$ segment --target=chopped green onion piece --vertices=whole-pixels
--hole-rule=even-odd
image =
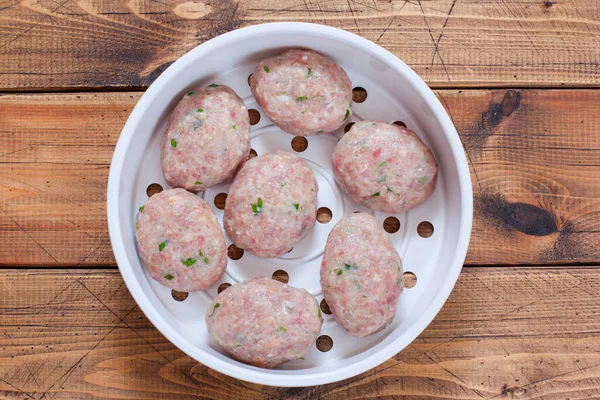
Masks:
[[[193,91],[191,91],[187,93],[187,96],[191,96],[196,92]]]
[[[269,73],[270,71],[269,67],[265,65],[264,67],[263,65],[263,68],[265,72]]]
[[[320,134],[324,133],[324,130],[320,130],[316,132],[317,135]]]
[[[203,250],[199,250],[199,255],[203,260],[205,264],[208,264],[209,262],[209,258],[204,255],[202,251]]]
[[[216,303],[213,308],[213,310],[211,314],[210,315],[210,316],[214,315],[214,314],[217,308],[218,309],[220,307],[220,303]]]
[[[345,115],[344,120],[348,119],[350,115],[350,111],[351,110],[347,109]]]
[[[307,72],[305,76],[306,78],[310,78],[308,77],[310,76],[312,71],[311,72],[311,68],[307,68]]]
[[[164,240],[166,241],[161,242],[158,247],[159,251],[163,251],[167,244],[168,244],[168,240]]]
[[[308,100],[308,97],[306,96],[298,96],[300,97],[296,97],[296,101],[303,101]]]
[[[251,207],[254,214],[256,217],[261,211],[262,213],[262,208],[263,204],[262,199],[259,197],[257,201],[257,203],[251,204]]]
[[[281,187],[285,187],[286,185],[285,181],[284,183],[281,184]]]
[[[170,280],[174,279],[174,276],[170,274],[166,274],[168,275],[165,275],[165,278],[170,281]]]
[[[237,126],[238,125],[233,125],[233,129],[236,130]]]
[[[387,190],[388,191],[396,195],[400,196],[400,193],[399,193],[388,187]]]
[[[215,83],[211,84],[210,83],[209,87],[214,88],[219,87],[219,85],[217,84],[213,84]]]
[[[145,207],[144,205],[140,207],[139,208],[139,212],[143,212],[143,211]]]
[[[318,307],[318,316],[321,320],[322,318],[322,316],[320,307]]]
[[[171,139],[171,145],[172,147],[176,147],[177,145],[177,141],[175,139]]]
[[[378,168],[380,168],[386,165],[387,163],[388,162],[384,161],[380,163],[379,163],[377,167]]]
[[[304,357],[300,357],[301,360],[305,360],[305,358]]]
[[[376,197],[380,196],[380,192],[377,192],[371,195],[372,197]]]
[[[201,185],[204,184],[200,181],[197,181],[196,180],[195,185]]]
[[[196,260],[192,258],[188,258],[184,260],[182,260],[182,263],[188,267],[192,265],[196,262]]]
[[[278,329],[279,332],[282,333],[286,332],[288,330],[285,327],[281,326],[279,326]]]
[[[299,205],[300,204],[296,203],[292,205],[295,207],[296,211],[298,211],[299,207]]]
[[[336,268],[335,270],[334,268],[334,272],[338,275],[342,275],[343,271],[340,269]]]
[[[344,264],[344,268],[347,270],[349,270],[352,266],[348,264]]]
[[[198,108],[196,111],[199,113],[204,112],[203,108]]]

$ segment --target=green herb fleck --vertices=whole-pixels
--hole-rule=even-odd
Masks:
[[[265,65],[264,67],[263,65],[263,70],[268,73],[270,72],[270,71],[269,67]]]
[[[429,182],[430,180],[431,179],[427,176],[422,176],[417,179],[418,183],[423,184],[425,184]]]
[[[400,196],[400,193],[395,191],[389,187],[388,186],[387,191],[388,191],[396,195]]]
[[[397,281],[397,285],[399,286],[403,286],[402,280],[400,279],[398,280]]]
[[[308,77],[310,76],[312,71],[311,68],[307,68],[307,72],[305,76],[306,78],[310,78]]]
[[[166,274],[168,275],[165,275],[165,278],[170,281],[174,279],[174,276],[170,274]]]
[[[203,250],[199,250],[199,255],[203,260],[205,264],[208,264],[209,262],[209,258],[204,255],[202,251]]]
[[[380,192],[377,192],[371,195],[372,197],[376,197],[380,196]]]
[[[349,270],[352,266],[348,264],[344,264],[344,268],[347,270]]]
[[[135,227],[136,231],[139,227],[138,224],[136,221]]]
[[[322,318],[322,316],[320,307],[318,307],[318,316],[321,320]]]
[[[197,181],[196,180],[195,185],[201,185],[204,184],[200,181]]]
[[[143,211],[145,207],[144,205],[140,207],[139,208],[139,212],[143,212]]]
[[[217,84],[212,83],[214,84],[207,85],[210,86],[208,87],[215,88],[221,86]]]
[[[281,184],[281,187],[285,187],[286,185],[285,181],[284,183]]]
[[[283,91],[285,92],[282,92],[282,95],[287,95],[287,91]]]
[[[361,296],[364,298],[368,298],[368,296],[364,295]]]
[[[262,209],[263,203],[261,198],[259,197],[257,201],[257,203],[251,204],[251,207],[255,217],[256,216],[262,211]]]
[[[196,111],[199,113],[204,112],[203,108],[198,108]]]
[[[296,203],[292,205],[295,207],[296,211],[298,211],[299,207],[299,205],[300,204]]]
[[[188,267],[192,265],[196,262],[196,260],[192,258],[188,258],[184,260],[182,260],[182,262],[183,264]]]
[[[220,307],[220,303],[216,303],[213,308],[212,313],[209,315],[212,317],[217,309]]]
[[[305,358],[304,357],[300,357],[300,360],[305,360]]]
[[[288,330],[285,327],[281,326],[279,326],[278,329],[279,333],[282,334],[286,332]]]
[[[189,91],[187,94],[187,96],[191,96],[196,92],[192,91]]]
[[[384,161],[380,163],[379,163],[377,167],[378,168],[380,168],[386,165],[387,163],[388,162]]]
[[[350,115],[350,111],[351,110],[347,109],[345,115],[344,120],[348,119]]]
[[[237,129],[237,125],[233,125],[233,129],[236,130]]]
[[[324,133],[324,130],[320,130],[316,132],[316,136],[317,135]]]
[[[386,181],[387,177],[387,175],[383,175],[383,176],[378,177],[377,181],[378,183],[382,183]]]
[[[175,139],[171,139],[171,145],[172,147],[176,147],[177,145],[177,141]]]
[[[298,96],[300,97],[296,97],[296,101],[303,101],[308,100],[308,97],[306,96]]]
[[[337,275],[342,275],[343,273],[342,269],[339,269],[337,268],[333,270],[336,274]]]
[[[161,242],[158,247],[159,251],[161,251],[162,252],[168,243],[168,240],[164,240],[166,241]]]

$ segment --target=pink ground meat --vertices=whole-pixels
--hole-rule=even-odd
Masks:
[[[155,280],[166,286],[179,291],[187,292],[203,290],[213,285],[224,273],[227,263],[226,249],[223,232],[216,217],[208,205],[197,196],[182,189],[170,189],[153,195],[139,211],[136,217],[136,241],[140,257],[151,275]]]
[[[209,333],[228,354],[237,360],[260,367],[272,368],[286,361],[303,357],[316,339],[322,326],[322,316],[317,301],[308,291],[292,287],[266,277],[256,277],[233,286],[220,293],[209,307],[206,314],[206,322]]]
[[[276,151],[252,159],[246,162],[237,175],[230,189],[226,203],[224,215],[224,224],[226,232],[235,245],[259,257],[266,258],[278,256],[286,253],[307,234],[316,221],[316,207],[318,186],[313,171],[303,159],[283,151]]]
[[[395,213],[407,211],[422,203],[434,192],[437,180],[438,166],[431,152],[413,132],[405,128],[384,122],[364,121],[354,124],[338,143],[333,154],[333,163],[335,178],[347,195],[360,204],[374,210]]]
[[[266,59],[259,64],[250,81],[253,94],[269,118],[283,130],[291,134],[306,136],[332,132],[341,126],[351,116],[352,87],[349,77],[342,68],[330,59],[312,51],[294,49],[277,56]]]
[[[395,316],[399,297],[403,287],[402,262],[387,235],[379,226],[372,216],[365,213],[356,213],[345,216],[332,229],[326,244],[320,272],[321,284],[324,296],[337,322],[352,335],[362,337],[372,334],[386,327]]]
[[[189,92],[183,97],[171,114],[161,142],[161,163],[164,176],[170,186],[184,188],[196,193],[232,177],[237,168],[247,157],[250,150],[249,121],[248,112],[242,100],[228,86],[212,84],[206,87],[200,87]]]

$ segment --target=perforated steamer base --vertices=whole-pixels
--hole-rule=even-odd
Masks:
[[[455,282],[465,257],[472,220],[472,198],[470,178],[462,147],[453,126],[436,98],[416,75],[392,55],[374,44],[344,31],[311,24],[279,23],[244,28],[212,40],[190,52],[166,70],[144,95],[130,116],[115,151],[109,179],[108,200],[108,216],[112,245],[124,280],[139,305],[156,327],[172,342],[201,363],[237,378],[270,385],[299,386],[326,383],[356,375],[384,361],[402,349],[422,331],[443,305]],[[325,217],[331,212],[331,220],[320,218],[308,235],[287,254],[274,259],[260,259],[247,252],[242,255],[231,245],[227,269],[221,281],[206,291],[191,293],[184,300],[153,280],[145,270],[136,252],[133,223],[137,210],[148,198],[148,187],[156,183],[168,189],[161,172],[159,143],[169,114],[185,92],[197,86],[211,83],[225,84],[234,89],[250,110],[259,112],[260,120],[251,127],[252,148],[259,155],[276,150],[288,151],[307,160],[319,181],[318,206]],[[319,282],[319,269],[327,236],[334,225],[345,215],[358,211],[372,213],[383,227],[387,217],[387,231],[398,219],[400,230],[388,234],[403,261],[404,271],[416,275],[417,285],[402,292],[397,314],[392,324],[377,334],[364,338],[352,337],[339,327],[331,315],[325,314],[319,346],[313,345],[303,360],[292,360],[273,370],[255,368],[229,358],[209,336],[204,321],[205,311],[219,289],[255,276],[287,273],[290,285],[305,288],[321,302],[322,294]],[[354,86],[364,88],[367,93],[366,101],[353,104],[353,115],[345,124],[362,120],[401,121],[417,133],[432,150],[440,166],[439,180],[433,196],[417,208],[407,213],[394,215],[371,211],[349,200],[335,182],[332,171],[331,156],[337,140],[344,132],[344,125],[335,134],[295,139],[272,124],[255,101],[248,85],[248,78],[260,60],[291,47],[309,47],[330,56],[346,70]],[[222,224],[222,202],[231,182],[226,182],[199,194],[211,206]],[[434,227],[432,236],[418,233],[418,225],[427,221]],[[253,123],[258,113],[253,111]],[[226,236],[227,246],[232,244]]]

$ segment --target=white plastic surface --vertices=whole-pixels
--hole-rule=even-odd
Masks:
[[[319,25],[296,23],[275,23],[244,28],[218,37],[192,50],[167,69],[144,94],[127,121],[116,148],[110,172],[108,188],[108,218],[110,235],[116,259],[126,284],[140,307],[152,322],[170,341],[199,362],[228,375],[257,383],[282,386],[303,386],[327,383],[351,377],[379,364],[403,349],[428,325],[447,299],[458,276],[466,255],[472,220],[472,192],[469,172],[462,146],[454,127],[437,98],[414,72],[389,52],[369,41],[347,32]],[[320,301],[319,269],[327,235],[333,226],[343,215],[357,211],[372,212],[348,199],[336,184],[332,174],[331,153],[344,128],[332,135],[307,137],[309,147],[299,154],[290,147],[293,136],[281,131],[269,121],[252,96],[247,80],[260,60],[293,47],[307,47],[329,56],[346,70],[354,86],[367,89],[366,102],[353,105],[353,115],[348,122],[361,120],[402,121],[420,136],[433,152],[440,168],[436,191],[426,202],[410,212],[396,215],[401,224],[400,231],[389,235],[403,261],[405,271],[413,272],[417,278],[416,287],[403,290],[394,322],[380,333],[364,338],[352,337],[336,324],[332,316],[326,314],[321,334],[331,336],[334,347],[328,352],[321,352],[314,345],[304,359],[291,361],[273,370],[252,367],[229,358],[209,336],[204,323],[204,312],[222,282],[236,283],[258,275],[270,276],[279,268],[289,273],[289,285],[306,288]],[[146,187],[155,182],[168,189],[161,172],[159,143],[170,112],[185,93],[197,86],[212,83],[226,84],[234,89],[250,109],[257,109],[261,115],[259,123],[251,127],[252,148],[260,155],[280,148],[307,159],[319,182],[318,206],[332,210],[333,220],[324,224],[317,222],[309,234],[287,254],[273,259],[259,259],[247,252],[238,260],[230,260],[225,275],[220,282],[204,292],[191,293],[184,302],[176,302],[171,295],[171,290],[155,282],[146,271],[137,255],[134,236],[134,220],[138,207],[147,200]],[[227,193],[230,181],[207,190],[201,194],[222,222],[223,212],[215,207],[213,198],[220,193]],[[428,220],[435,228],[432,236],[424,239],[417,234],[417,225]],[[381,225],[390,214],[373,212]]]

